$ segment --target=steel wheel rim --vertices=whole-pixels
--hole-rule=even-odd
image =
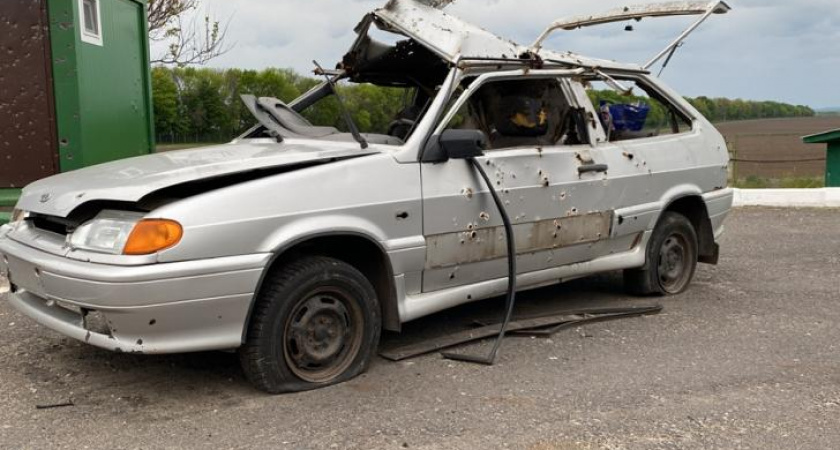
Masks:
[[[360,306],[341,290],[333,287],[324,287],[314,291],[297,303],[288,318],[283,333],[283,349],[285,361],[292,372],[302,380],[313,383],[320,383],[332,380],[349,368],[359,352],[363,335],[363,320]]]
[[[691,258],[691,251],[687,238],[681,234],[675,233],[667,237],[660,246],[658,262],[658,280],[662,288],[669,293],[675,293],[680,291],[687,285],[690,276]]]

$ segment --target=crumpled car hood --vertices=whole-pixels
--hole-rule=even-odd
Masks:
[[[24,189],[17,208],[37,213],[65,217],[80,204],[94,200],[105,200],[135,202],[147,195],[161,189],[189,182],[250,171],[355,157],[378,153],[371,149],[364,150],[320,142],[316,146],[303,143],[265,143],[240,142],[215,146],[162,153],[126,159],[94,166],[50,177],[31,184]]]

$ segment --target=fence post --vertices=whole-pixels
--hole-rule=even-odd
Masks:
[[[735,186],[737,182],[737,149],[735,144],[731,142],[727,141],[727,147],[729,155],[730,161],[728,166],[728,170],[729,186]]]

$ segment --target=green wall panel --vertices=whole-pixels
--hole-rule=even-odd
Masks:
[[[840,187],[840,141],[835,141],[828,144],[826,174],[826,187]]]
[[[48,0],[48,8],[50,27],[50,36],[53,59],[53,72],[57,130],[59,147],[59,166],[62,172],[80,167],[80,151],[82,144],[78,81],[77,66],[77,49],[80,43],[75,25],[77,16],[74,8],[75,0]]]
[[[8,223],[11,217],[11,212],[18,200],[21,192],[20,189],[0,189],[0,225]]]
[[[66,171],[114,160],[151,153],[154,146],[145,4],[136,0],[100,0],[102,41],[102,46],[82,41],[79,32],[81,26],[77,0],[50,0],[51,41],[53,46],[56,101],[61,171]]]

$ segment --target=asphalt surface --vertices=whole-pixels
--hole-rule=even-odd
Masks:
[[[296,395],[267,396],[253,390],[243,378],[234,354],[214,353],[157,357],[107,353],[60,336],[38,326],[0,302],[0,449],[47,449],[268,448],[287,449],[621,449],[840,449],[840,211],[746,209],[735,211],[728,222],[720,266],[701,266],[691,289],[685,295],[664,299],[636,299],[623,295],[620,275],[609,274],[522,294],[522,315],[583,306],[639,305],[661,300],[666,310],[660,315],[592,325],[559,333],[550,339],[512,338],[505,342],[497,366],[483,367],[447,361],[434,354],[398,364],[377,359],[368,374],[340,386]],[[402,335],[384,335],[382,346],[391,347],[464,328],[472,319],[497,317],[504,303],[499,299],[460,308],[409,324]],[[71,401],[76,406],[39,410],[35,406]],[[487,350],[488,342],[467,348],[472,351]]]

